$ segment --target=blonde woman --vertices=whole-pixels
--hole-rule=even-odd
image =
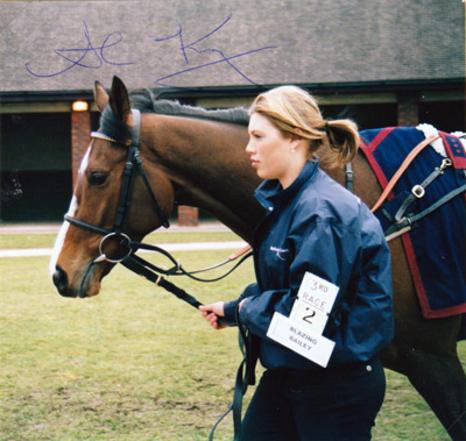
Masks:
[[[390,254],[378,221],[361,201],[328,176],[320,167],[320,161],[328,167],[340,165],[352,159],[357,151],[358,136],[355,124],[348,120],[325,121],[314,98],[305,91],[295,86],[282,86],[259,95],[250,107],[249,141],[246,147],[252,166],[263,181],[256,191],[256,197],[268,214],[257,229],[253,245],[257,283],[248,286],[238,299],[227,303],[219,302],[201,307],[202,314],[215,329],[220,329],[219,316],[232,325],[238,320],[253,336],[259,359],[266,370],[257,387],[242,424],[240,440],[265,440],[362,441],[371,439],[371,430],[385,394],[385,376],[377,354],[393,338],[393,322]],[[328,317],[319,313],[319,302],[325,312],[325,303],[332,304]],[[314,297],[308,295],[316,286],[321,290]],[[309,300],[316,302],[317,310],[309,309]],[[312,350],[328,354],[316,358]],[[314,320],[320,316],[321,331]]]

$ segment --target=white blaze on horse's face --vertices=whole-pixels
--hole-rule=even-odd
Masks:
[[[52,277],[55,270],[59,255],[60,255],[69,226],[69,223],[65,221],[61,226],[58,234],[56,239],[52,255],[49,264],[49,272]],[[90,146],[86,152],[81,162],[80,167],[78,173],[79,175],[84,174],[87,168],[89,159],[90,151]],[[74,216],[78,208],[78,202],[76,196],[73,194],[69,208],[66,214]]]

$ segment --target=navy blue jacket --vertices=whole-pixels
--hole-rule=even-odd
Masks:
[[[288,316],[305,273],[308,271],[338,286],[339,290],[331,315],[323,334],[336,343],[328,366],[367,361],[374,357],[393,337],[394,328],[393,319],[390,253],[378,220],[360,200],[321,170],[317,162],[309,161],[295,181],[284,191],[277,180],[265,180],[256,191],[256,199],[266,208],[267,216],[257,228],[253,244],[255,268],[257,283],[249,285],[239,299],[225,304],[225,316],[228,321],[234,321],[234,311],[239,302],[244,298],[239,317],[253,335],[259,338],[261,363],[268,368],[321,369],[316,364],[268,338],[266,334],[274,312]]]

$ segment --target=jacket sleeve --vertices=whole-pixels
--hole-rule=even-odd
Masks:
[[[355,294],[346,306],[347,310],[346,315],[341,316],[341,323],[337,326],[335,335],[331,337],[336,343],[334,355],[332,362],[340,364],[355,361],[368,361],[393,339],[394,330],[392,292],[391,257],[389,249],[378,221],[371,215],[366,215],[363,220],[361,260],[359,274],[356,285]]]

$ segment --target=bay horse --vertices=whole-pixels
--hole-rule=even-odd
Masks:
[[[148,93],[133,96],[133,108],[141,108],[139,156],[146,174],[137,176],[129,190],[131,203],[125,221],[124,233],[137,241],[162,225],[175,203],[200,207],[213,215],[248,242],[252,241],[254,227],[264,214],[252,194],[259,181],[244,150],[248,140],[247,130],[248,114],[242,109],[209,111],[164,100],[154,101]],[[426,321],[422,316],[401,241],[395,238],[390,244],[392,254],[396,335],[392,344],[383,351],[382,360],[386,367],[405,375],[430,406],[453,440],[466,440],[466,378],[456,350],[462,315]],[[99,132],[95,134],[81,164],[77,183],[68,214],[72,218],[108,232],[114,224],[128,153],[127,141],[131,136],[136,112],[132,111],[130,97],[123,82],[115,76],[109,96],[101,84],[96,82],[93,97],[102,115]],[[101,234],[65,221],[58,235],[50,266],[54,283],[61,295],[72,297],[86,297],[98,294],[103,277],[109,273],[114,263],[99,258]],[[372,206],[382,191],[364,157],[359,153],[353,161],[354,191],[368,206]],[[342,184],[345,178],[344,169],[326,171]],[[154,206],[154,195],[159,207]]]

